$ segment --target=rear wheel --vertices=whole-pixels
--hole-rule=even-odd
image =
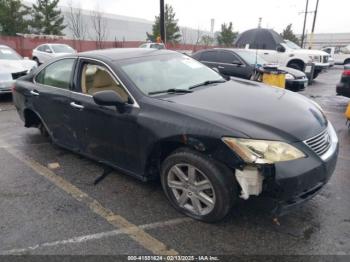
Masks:
[[[214,162],[198,152],[186,149],[181,149],[166,158],[162,165],[161,179],[163,190],[173,206],[179,211],[195,219],[210,222],[218,221],[227,215],[237,197],[237,184],[235,180],[234,175],[229,169]]]
[[[304,65],[300,63],[296,62],[292,62],[288,64],[288,67],[291,68],[296,69],[300,71],[304,71]]]

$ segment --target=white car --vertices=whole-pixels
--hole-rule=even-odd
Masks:
[[[11,93],[11,89],[16,79],[20,77],[25,75],[38,66],[34,61],[29,60],[28,58],[24,58],[16,52],[16,51],[9,47],[4,45],[0,45],[0,94]]]
[[[42,44],[35,48],[32,52],[32,59],[39,65],[53,58],[64,55],[77,53],[76,52],[73,48],[68,45],[64,44]]]
[[[350,51],[347,47],[343,48],[339,47],[326,47],[321,50],[327,52],[334,61],[335,64],[344,65],[342,64],[350,64]]]
[[[161,49],[165,49],[165,45],[163,43],[159,43],[149,42],[150,43],[145,43],[139,46],[139,48],[146,48]]]
[[[255,50],[249,49],[256,52],[261,56],[270,63],[278,64],[284,66],[290,67],[301,71],[305,71],[306,65],[311,62],[315,64],[314,78],[316,78],[323,69],[327,69],[330,65],[328,61],[329,54],[321,50],[303,49],[294,43],[288,40],[284,40],[284,42],[280,43],[276,49],[277,50]]]

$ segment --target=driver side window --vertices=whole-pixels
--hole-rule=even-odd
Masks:
[[[97,92],[110,90],[115,92],[122,98],[124,102],[128,102],[129,97],[127,93],[123,87],[111,74],[105,67],[99,65],[87,63],[83,65],[83,68],[81,78],[81,89],[84,94],[92,95]]]

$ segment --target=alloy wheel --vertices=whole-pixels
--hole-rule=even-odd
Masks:
[[[212,184],[206,175],[201,171],[197,168],[192,165],[188,164],[176,164],[170,168],[167,178],[167,183],[176,200],[178,205],[196,215],[203,216],[208,214],[214,209],[216,200],[214,188]]]

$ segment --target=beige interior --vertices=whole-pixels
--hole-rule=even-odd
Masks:
[[[86,64],[83,69],[82,76],[81,87],[83,93],[92,95],[97,92],[102,91],[110,90],[114,91],[119,94],[122,99],[126,102],[128,101],[128,95],[122,86],[115,80],[112,77],[107,70],[102,67],[96,65]]]

